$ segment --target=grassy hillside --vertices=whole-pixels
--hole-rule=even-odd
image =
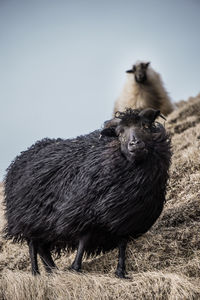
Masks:
[[[162,299],[200,299],[200,175],[200,95],[195,98],[191,98],[186,102],[181,102],[176,110],[169,117],[166,126],[171,133],[174,154],[170,171],[170,179],[167,196],[167,202],[160,218],[148,233],[142,237],[130,243],[128,248],[127,269],[130,280],[123,280],[113,277],[117,262],[117,254],[116,250],[95,259],[84,261],[82,275],[67,271],[67,268],[73,260],[74,254],[63,256],[56,261],[60,271],[48,277],[44,272],[41,265],[42,275],[35,278],[30,274],[30,264],[27,246],[14,244],[4,241],[0,236],[0,299],[8,300],[47,299],[51,300],[60,299]],[[2,206],[0,209],[0,227],[2,228],[4,222]],[[0,200],[3,201],[3,185],[0,185]]]

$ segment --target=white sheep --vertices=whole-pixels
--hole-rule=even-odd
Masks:
[[[118,111],[125,111],[126,108],[138,109],[142,109],[150,107],[155,109],[159,109],[163,115],[167,115],[173,111],[174,107],[167,92],[164,87],[160,74],[155,71],[151,67],[149,62],[145,62],[137,61],[133,66],[131,70],[126,71],[128,74],[127,80],[120,96],[116,101],[114,107],[114,114]]]

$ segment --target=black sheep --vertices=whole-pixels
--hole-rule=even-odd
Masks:
[[[125,277],[125,251],[127,243],[131,238],[136,238],[149,230],[161,213],[165,199],[166,187],[171,156],[170,141],[163,126],[154,120],[160,115],[160,112],[152,109],[146,109],[141,111],[128,109],[125,113],[116,113],[116,118],[105,123],[104,129],[95,131],[90,134],[67,140],[57,139],[43,139],[19,155],[9,167],[5,179],[5,200],[7,224],[5,228],[5,236],[16,242],[27,240],[29,247],[33,275],[39,273],[37,262],[37,253],[39,254],[47,271],[51,270],[56,267],[50,254],[53,250],[58,253],[66,249],[78,249],[76,257],[71,267],[78,272],[81,268],[82,258],[85,251],[87,255],[95,255],[119,247],[119,260],[116,273],[119,277]]]

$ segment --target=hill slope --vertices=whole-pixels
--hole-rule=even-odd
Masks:
[[[170,179],[165,208],[160,218],[148,233],[137,240],[130,243],[128,248],[127,269],[130,280],[121,280],[114,277],[114,272],[117,262],[117,250],[92,260],[88,260],[83,263],[83,274],[78,274],[68,271],[67,268],[73,260],[74,254],[63,256],[56,261],[60,270],[56,275],[48,276],[43,271],[41,276],[34,278],[30,273],[30,264],[27,246],[13,244],[0,238],[0,299],[8,300],[15,299],[19,300],[32,299],[42,300],[47,299],[51,300],[60,299],[170,299],[200,299],[200,207],[200,154],[200,94],[195,98],[191,98],[186,102],[179,103],[178,109],[169,116],[166,126],[172,135],[173,153],[172,165],[170,171]],[[4,227],[3,208],[0,207],[0,228]],[[0,199],[3,200],[3,185],[0,185]]]

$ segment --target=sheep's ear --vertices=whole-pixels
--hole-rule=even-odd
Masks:
[[[100,136],[116,137],[117,137],[117,135],[114,127],[108,127],[110,128],[105,128],[100,132]]]
[[[133,73],[137,70],[136,69],[135,65],[133,65],[132,69],[126,71],[126,73]]]
[[[160,114],[160,110],[156,110],[151,108],[146,108],[148,109],[143,109],[139,114],[139,116],[143,118],[148,120],[149,122],[153,123],[159,116],[165,119],[163,115]]]
[[[147,62],[145,65],[147,69],[150,64],[150,62]]]
[[[105,122],[104,121],[104,126],[100,134],[101,134],[101,136],[117,137],[116,129],[120,121],[120,120],[115,118],[110,120],[109,120]]]
[[[133,69],[129,69],[131,70],[127,70],[126,73],[133,73]]]

